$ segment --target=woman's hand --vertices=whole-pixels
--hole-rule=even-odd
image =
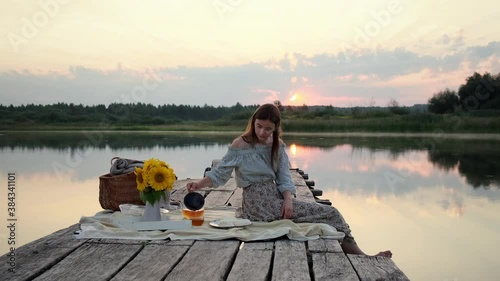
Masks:
[[[290,191],[284,191],[283,194],[284,200],[281,211],[281,215],[283,219],[291,219],[293,216],[293,205],[292,196]]]
[[[187,183],[186,187],[188,191],[189,192],[193,192],[197,191],[202,188],[201,187],[198,183],[199,182],[191,182]]]
[[[210,187],[213,185],[211,179],[208,177],[206,177],[196,182],[191,182],[187,183],[186,187],[189,193],[190,192],[194,192],[199,190],[202,188],[206,187]]]

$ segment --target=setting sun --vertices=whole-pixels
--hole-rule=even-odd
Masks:
[[[304,98],[308,97],[308,101],[310,101],[310,96],[308,92],[300,91],[293,91],[288,94],[292,96],[289,99],[289,103],[293,105],[297,105],[302,104],[306,102],[306,99]]]

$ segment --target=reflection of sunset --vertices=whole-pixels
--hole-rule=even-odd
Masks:
[[[371,170],[369,166],[362,164],[361,163],[358,167],[358,170],[364,172],[370,171]]]
[[[290,166],[291,164],[291,168],[299,168],[303,170],[308,169],[309,165],[309,155],[312,150],[311,148],[298,145],[292,143],[292,144],[289,145],[289,153],[288,151]]]
[[[291,144],[289,147],[289,157],[290,167],[293,168],[297,168],[297,161],[296,163],[295,158],[297,153],[297,149],[295,144]]]
[[[345,187],[349,194],[364,194],[365,202],[375,205],[383,204],[384,201],[395,196],[403,196],[411,191],[413,198],[422,206],[406,206],[415,218],[431,218],[437,215],[444,216],[448,218],[460,217],[464,216],[464,199],[459,197],[456,187],[442,187],[437,194],[435,189],[426,189],[414,191],[407,188],[416,180],[443,176],[442,172],[436,170],[434,166],[427,159],[426,152],[420,151],[412,151],[401,154],[394,158],[384,153],[375,156],[370,150],[357,149],[348,144],[336,145],[333,150],[326,151],[322,149],[292,144],[290,148],[290,159],[293,166],[303,169],[313,169],[307,172],[312,177],[317,173],[324,173],[328,175],[325,183],[317,182],[320,189],[334,186],[335,182],[352,178]],[[394,188],[383,175],[388,172],[397,175],[403,182]],[[431,211],[428,206],[439,209]],[[325,157],[325,153],[331,154],[331,157]],[[449,171],[455,174],[456,171]],[[458,178],[461,182],[463,178]],[[346,185],[343,181],[341,185]]]
[[[498,214],[500,210],[500,190],[497,183],[477,188],[468,182],[477,180],[488,181],[500,179],[496,163],[500,156],[497,152],[498,143],[486,143],[483,161],[483,145],[476,141],[470,144],[461,140],[433,151],[415,147],[414,139],[400,141],[394,138],[349,137],[310,133],[291,133],[285,128],[284,140],[287,145],[286,150],[292,168],[300,168],[308,175],[316,190],[324,191],[320,199],[327,199],[342,213],[363,250],[370,254],[389,249],[393,250],[395,263],[413,280],[444,280],[459,276],[461,280],[476,280],[478,275],[483,280],[496,280],[499,272],[484,270],[491,268],[498,269],[496,257],[490,246],[500,243]],[[214,141],[214,145],[199,145],[203,142],[180,138],[178,142],[169,134],[144,145],[122,146],[110,141],[110,146],[103,149],[82,150],[66,149],[66,142],[61,143],[62,149],[45,139],[42,148],[12,144],[2,147],[0,166],[0,182],[6,182],[7,170],[19,171],[17,192],[19,221],[18,242],[22,244],[78,222],[80,216],[89,216],[100,210],[98,195],[99,189],[98,175],[109,171],[109,159],[117,154],[140,160],[150,155],[170,161],[181,179],[201,174],[212,160],[220,158],[228,150],[226,145],[233,136]],[[313,89],[301,89],[299,84],[283,98],[286,102],[293,94],[297,94],[294,104],[301,110],[301,99],[307,97],[308,102],[316,101]],[[60,178],[55,173],[50,161],[58,161],[74,167],[80,153],[86,159],[74,169],[63,169]],[[7,228],[0,230],[0,242],[5,242]],[[174,144],[157,145],[165,137]],[[7,243],[1,243],[0,252],[6,252]],[[478,158],[469,156],[480,147]],[[2,212],[0,219],[6,222],[6,212]],[[478,255],[463,255],[464,252],[472,252]],[[120,137],[115,140],[121,143],[124,138]],[[191,161],[194,156],[198,161]]]
[[[427,160],[426,152],[420,152],[410,152],[404,155],[400,156],[397,160],[385,159],[378,159],[376,165],[387,165],[397,170],[399,175],[406,177],[413,173],[418,174],[424,177],[429,177],[434,169],[434,165]]]
[[[341,145],[337,145],[335,148],[335,150],[347,151],[351,152],[353,148],[352,145],[347,144],[343,144]]]
[[[342,164],[344,165],[339,165],[337,169],[341,171],[350,172],[354,171],[353,170],[353,169],[352,165],[348,164]]]
[[[445,195],[441,202],[442,207],[446,212],[449,217],[456,218],[463,216],[465,209],[465,208],[462,195],[457,192],[456,191],[456,190],[450,187],[443,187],[442,189],[445,194]]]

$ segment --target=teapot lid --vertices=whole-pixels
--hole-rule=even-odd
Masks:
[[[193,210],[195,211],[200,209],[203,208],[205,200],[204,199],[203,195],[199,194],[201,193],[193,192],[191,192],[184,196],[184,204],[188,209]]]

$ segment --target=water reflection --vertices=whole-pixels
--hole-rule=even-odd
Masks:
[[[0,136],[0,154],[2,158],[0,165],[1,170],[29,172],[44,172],[49,171],[57,178],[69,176],[79,180],[94,179],[109,169],[111,159],[116,156],[124,157],[132,159],[147,159],[151,157],[161,158],[166,160],[177,168],[176,173],[180,178],[195,177],[201,174],[213,159],[219,159],[234,136],[215,134],[167,133],[103,133],[59,132],[55,133],[37,132],[29,133],[6,133]],[[190,154],[198,153],[194,157]]]
[[[447,139],[435,141],[424,138],[334,137],[300,137],[287,135],[284,140],[288,145],[291,165],[306,171],[324,193],[323,198],[328,199],[344,214],[359,241],[368,252],[374,253],[380,250],[390,248],[395,252],[394,260],[412,280],[470,280],[480,276],[485,280],[492,280],[500,273],[491,246],[499,243],[500,224],[498,220],[500,192],[500,141]],[[227,146],[237,134],[159,133],[94,133],[87,135],[77,132],[62,133],[3,133],[0,137],[0,182],[6,182],[7,172],[16,172],[18,177],[17,190],[19,226],[18,239],[21,245],[77,222],[82,215],[91,215],[101,210],[98,200],[98,176],[108,171],[110,158],[117,156],[138,159],[157,157],[165,160],[174,167],[179,178],[199,178],[213,159],[220,159],[227,150]],[[0,253],[7,252],[5,229],[1,229]],[[6,213],[1,212],[2,220],[6,221]]]
[[[80,149],[97,148],[123,149],[128,148],[138,148],[143,149],[157,147],[162,147],[175,148],[189,146],[201,146],[206,147],[218,143],[230,143],[237,134],[198,133],[186,132],[97,132],[90,131],[88,132],[18,132],[6,133],[0,136],[0,149],[5,149],[24,148],[30,150],[45,148],[60,150],[68,150],[72,151]]]
[[[404,160],[401,169],[417,169],[426,167],[419,167],[421,157],[427,158],[427,160],[441,170],[446,171],[458,169],[459,173],[466,178],[468,184],[475,188],[490,188],[488,187],[500,188],[500,149],[498,140],[475,140],[453,139],[405,138],[388,138],[374,137],[356,138],[352,137],[336,138],[298,138],[290,137],[286,141],[291,144],[312,147],[320,147],[326,151],[336,148],[341,148],[346,145],[352,148],[353,154],[367,150],[371,153],[375,153],[378,151],[387,151],[389,159],[393,161],[400,160]]]
[[[406,160],[398,165],[406,165],[397,170],[412,169],[421,169],[423,173],[430,167],[421,167],[421,157],[425,157],[431,163],[440,170],[447,171],[458,169],[459,173],[466,178],[468,184],[475,188],[500,188],[500,182],[500,153],[499,141],[495,140],[434,139],[424,138],[343,137],[303,137],[285,136],[285,140],[291,147],[291,154],[296,153],[297,146],[310,147],[317,147],[326,151],[347,145],[352,148],[353,154],[367,150],[371,153],[376,153],[380,151],[387,151],[390,161]],[[70,159],[86,154],[89,150],[104,149],[108,150],[133,149],[140,150],[158,148],[167,148],[171,150],[188,147],[195,148],[201,147],[206,148],[216,145],[228,145],[237,134],[228,134],[177,132],[173,133],[165,132],[136,133],[132,132],[113,133],[93,132],[78,132],[60,133],[32,132],[30,133],[7,133],[0,136],[0,153],[15,149],[19,149],[38,152],[50,149],[68,153]],[[386,176],[394,176],[396,181],[398,174]]]
[[[492,181],[480,188],[471,188],[469,173],[459,169],[459,164],[470,158],[462,157],[453,165],[449,165],[444,168],[430,161],[432,153],[425,149],[396,149],[368,148],[356,144],[339,143],[332,147],[303,146],[292,142],[290,146],[290,159],[293,164],[309,172],[316,182],[316,187],[324,191],[324,197],[329,199],[342,213],[350,225],[358,241],[369,254],[391,248],[395,254],[393,258],[400,268],[413,280],[478,280],[495,280],[500,272],[497,266],[497,254],[491,251],[491,246],[500,242],[500,225],[498,221],[500,189],[493,187]],[[444,154],[465,156],[464,152],[450,150]],[[497,155],[497,150],[492,148],[488,155]]]
[[[16,173],[16,215],[17,219],[16,240],[16,245],[22,245],[78,222],[82,215],[90,216],[96,213],[100,208],[98,200],[98,189],[95,188],[96,184],[96,179],[89,179],[82,181],[75,181],[70,177],[66,177],[55,179],[51,173],[47,172],[25,173]],[[1,236],[2,244],[0,248],[2,254],[7,251],[5,240],[6,233],[2,229]],[[2,169],[1,181],[6,182],[4,169]],[[5,216],[4,211],[1,216]],[[7,221],[5,217],[3,221]]]

